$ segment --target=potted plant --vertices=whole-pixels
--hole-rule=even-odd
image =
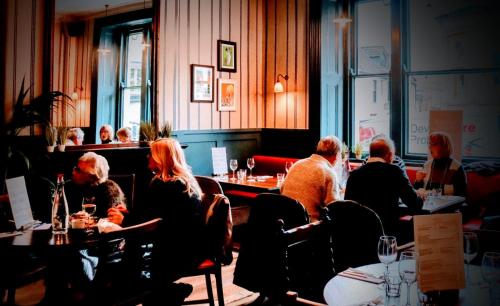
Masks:
[[[47,144],[47,151],[49,152],[53,152],[57,141],[57,129],[53,127],[50,124],[46,126],[45,131],[45,137]]]
[[[349,157],[349,149],[346,143],[344,142],[342,146],[341,154],[342,162],[344,163]]]
[[[65,150],[65,144],[67,140],[67,136],[69,129],[70,128],[66,127],[61,126],[57,128],[58,149],[59,152],[64,152]]]
[[[172,136],[172,125],[167,121],[162,127],[159,132],[159,138],[168,138]]]
[[[151,123],[147,122],[141,122],[140,125],[139,136],[139,140],[141,145],[149,145],[149,143],[157,139],[158,137],[158,133],[155,126]]]
[[[361,143],[356,143],[356,144],[353,149],[353,151],[355,155],[356,159],[360,160],[362,157],[363,149],[363,145],[362,147]]]

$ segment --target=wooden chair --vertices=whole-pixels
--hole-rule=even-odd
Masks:
[[[133,174],[119,174],[109,175],[109,179],[112,180],[118,184],[124,193],[127,203],[127,207],[129,211],[132,210],[135,204],[135,174],[131,173]]]
[[[191,276],[204,275],[207,289],[207,299],[192,300],[184,301],[183,305],[189,305],[207,303],[211,306],[215,304],[211,281],[211,275],[215,275],[217,296],[219,306],[224,306],[224,299],[222,277],[222,264],[231,264],[232,258],[231,240],[232,228],[231,209],[229,201],[227,197],[223,196],[223,191],[219,183],[210,177],[200,176],[195,176],[204,194],[202,201],[204,219],[206,222],[206,226],[209,255],[195,270],[188,273],[184,276]]]
[[[158,231],[162,218],[157,218],[152,220],[136,225],[123,228],[119,230],[103,234],[99,237],[98,249],[99,262],[96,275],[91,292],[87,299],[90,305],[136,305],[145,301],[153,293],[153,285],[151,281],[144,273],[144,268],[149,264],[145,262],[144,253],[144,247],[156,243],[158,236]]]

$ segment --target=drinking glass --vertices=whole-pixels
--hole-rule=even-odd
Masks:
[[[84,197],[82,200],[82,211],[86,213],[87,213],[88,216],[86,226],[86,230],[89,231],[90,227],[90,222],[92,218],[93,215],[95,214],[96,210],[95,198],[93,197]]]
[[[285,170],[287,174],[288,174],[288,173],[290,169],[293,165],[293,162],[289,161],[285,163]]]
[[[230,168],[233,172],[232,179],[230,180],[234,181],[236,180],[235,173],[235,171],[238,167],[238,163],[237,159],[231,159],[230,162]]]
[[[389,275],[389,265],[395,261],[397,257],[397,242],[395,236],[384,236],[379,237],[378,248],[378,257],[381,263],[385,264],[385,275]]]
[[[248,167],[250,171],[250,175],[248,177],[249,180],[252,181],[254,180],[254,177],[252,175],[252,170],[255,166],[255,162],[254,158],[250,157],[252,158],[247,158],[247,167]]]
[[[489,285],[490,305],[500,305],[500,289],[498,283],[500,280],[500,253],[496,252],[484,252],[481,268],[482,275],[484,279]]]
[[[280,185],[284,182],[285,176],[285,174],[283,173],[277,173],[277,186],[282,186]]]
[[[402,279],[407,285],[407,301],[406,306],[411,306],[410,299],[411,293],[410,289],[412,284],[416,281],[416,253],[412,251],[405,251],[401,253],[399,264],[399,273]]]
[[[463,236],[464,258],[467,264],[466,267],[466,277],[467,283],[471,284],[471,279],[469,267],[470,266],[470,262],[477,256],[478,252],[478,238],[476,233],[472,232],[465,232],[464,231]]]
[[[242,182],[246,180],[246,169],[240,169],[237,171],[237,175],[238,181]]]

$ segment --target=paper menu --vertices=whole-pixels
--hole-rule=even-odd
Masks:
[[[462,222],[461,214],[457,213],[451,214],[439,214],[414,216],[414,226],[415,248],[418,254],[417,259],[418,283],[420,289],[424,292],[457,289],[465,288]]]
[[[16,228],[19,229],[24,226],[33,224],[34,221],[32,213],[28,195],[24,178],[23,176],[7,179],[6,180],[6,184],[8,192],[10,204]]]
[[[228,174],[227,156],[225,147],[214,147],[213,146],[212,151],[212,152],[213,174],[218,175]]]

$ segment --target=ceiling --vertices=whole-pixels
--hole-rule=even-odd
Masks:
[[[56,0],[55,7],[55,11],[59,14],[74,14],[91,13],[105,10],[105,5],[108,4],[110,10],[117,7],[125,6],[136,3],[143,3],[145,0],[83,0]],[[148,7],[151,0],[146,1]]]

